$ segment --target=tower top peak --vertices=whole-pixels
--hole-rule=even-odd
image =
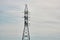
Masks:
[[[28,11],[28,7],[26,3],[25,5],[25,10],[23,11]]]

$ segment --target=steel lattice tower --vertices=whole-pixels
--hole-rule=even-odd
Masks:
[[[30,40],[29,30],[28,23],[28,8],[26,3],[25,5],[24,16],[24,27],[23,31],[22,40]]]

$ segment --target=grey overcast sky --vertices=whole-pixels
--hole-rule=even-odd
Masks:
[[[0,40],[21,40],[23,29],[24,25],[23,21],[24,23],[23,16],[24,12],[23,14],[24,11],[25,3],[28,3],[28,8],[30,13],[29,14],[30,18],[29,19],[30,21],[29,30],[30,28],[29,32],[30,30],[31,40],[60,40],[60,0],[27,0],[27,2],[24,0],[0,0]]]

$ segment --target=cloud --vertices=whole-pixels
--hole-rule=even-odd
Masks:
[[[3,12],[5,13],[0,13],[0,24],[12,23],[17,23],[18,21],[19,19],[20,21],[20,17],[16,16],[14,16],[10,14]]]

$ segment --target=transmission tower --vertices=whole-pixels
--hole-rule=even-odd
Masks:
[[[22,40],[30,40],[29,30],[28,23],[28,8],[26,3],[25,5],[24,16],[24,27],[23,31]]]

